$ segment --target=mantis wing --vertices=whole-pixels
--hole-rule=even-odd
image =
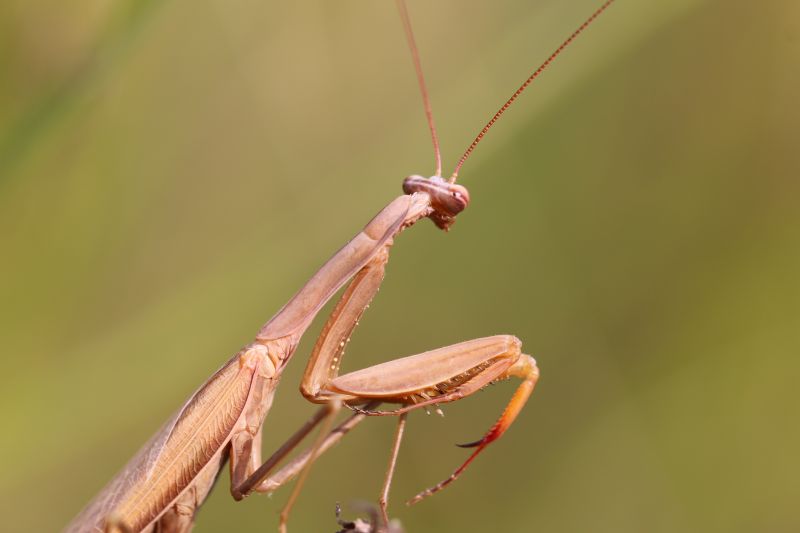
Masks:
[[[206,466],[223,459],[222,453],[250,397],[253,374],[252,368],[239,366],[237,354],[212,376],[144,446],[90,504],[67,527],[64,533],[105,532],[106,519],[122,520],[132,531],[140,531],[159,518],[192,483]]]

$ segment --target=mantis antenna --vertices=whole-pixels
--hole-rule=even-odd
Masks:
[[[411,53],[424,106],[426,116],[432,138],[435,155],[436,167],[435,176],[441,176],[442,166],[442,161],[438,137],[434,121],[428,92],[412,28],[405,0],[396,0],[397,7],[401,18],[408,45]]]
[[[449,183],[454,183],[463,164],[488,131],[503,114],[528,86],[551,64],[556,57],[604,11],[612,4],[614,0],[607,0],[566,39],[520,86],[487,123],[472,142],[460,159],[449,179]]]

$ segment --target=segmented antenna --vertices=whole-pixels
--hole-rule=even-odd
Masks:
[[[436,165],[436,169],[435,176],[441,176],[442,164],[440,149],[438,137],[436,130],[426,83],[424,77],[422,68],[405,0],[396,0],[397,7],[402,21],[406,37],[411,53],[424,105],[425,112],[432,138],[435,155]]]
[[[501,116],[520,95],[552,62],[577,36],[581,33],[608,7],[612,4],[614,0],[607,0],[546,59],[522,84],[496,113],[492,118],[483,128],[476,137],[462,156],[455,168],[453,173],[449,179],[450,183],[454,183],[462,166],[477,145],[488,131]]]

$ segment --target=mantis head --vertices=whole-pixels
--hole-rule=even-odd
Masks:
[[[433,176],[429,178],[415,175],[406,178],[403,183],[403,189],[406,194],[412,194],[416,192],[423,192],[429,194],[432,211],[429,217],[440,229],[447,230],[455,221],[455,216],[466,208],[470,199],[468,190],[460,185],[446,180],[439,176]]]

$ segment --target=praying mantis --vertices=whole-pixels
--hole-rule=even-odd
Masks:
[[[416,495],[408,503],[416,503],[451,484],[486,447],[505,433],[527,402],[540,376],[535,358],[522,352],[520,340],[511,334],[475,339],[390,361],[342,375],[339,371],[349,337],[380,287],[395,237],[425,217],[431,219],[438,228],[447,231],[470,202],[469,190],[456,182],[460,169],[485,134],[535,78],[614,1],[607,0],[533,72],[484,127],[460,159],[449,179],[442,178],[442,162],[428,95],[406,5],[398,0],[398,6],[412,56],[435,151],[436,171],[430,178],[414,175],[403,180],[403,194],[390,202],[352,239],[339,250],[311,278],[257,333],[256,337],[209,378],[68,527],[67,532],[186,532],[192,529],[196,512],[206,499],[226,461],[230,463],[231,493],[237,501],[254,492],[270,493],[291,480],[299,478],[280,516],[279,531],[286,532],[289,515],[314,461],[369,416],[397,416],[398,423],[379,503],[382,519],[387,522],[388,495],[408,412],[460,400],[501,379],[516,378],[522,380],[497,422],[479,440],[461,446],[475,449],[449,477]],[[347,284],[315,343],[299,388],[305,399],[323,406],[265,462],[260,455],[264,422],[283,372],[307,329],[325,304]],[[276,470],[294,448],[319,425],[319,435],[310,447]],[[343,407],[355,412],[334,429],[334,419]],[[396,409],[381,409],[381,404],[398,404]]]

